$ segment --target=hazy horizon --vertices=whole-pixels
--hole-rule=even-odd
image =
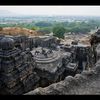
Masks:
[[[11,12],[15,14],[17,14],[21,15],[19,14],[24,15],[42,15],[53,16],[66,15],[64,16],[69,15],[74,15],[78,16],[76,15],[81,16],[100,16],[100,6],[0,6],[0,10],[5,10]]]

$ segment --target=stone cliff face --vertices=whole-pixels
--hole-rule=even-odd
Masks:
[[[42,85],[46,86],[46,84],[49,84],[54,82],[58,80],[59,76],[60,75],[61,75],[64,69],[60,67],[62,67],[62,58],[57,56],[48,49],[48,54],[45,51],[45,54],[40,54],[40,58],[39,55],[37,57],[39,62],[38,64],[35,58],[36,58],[34,53],[33,55],[31,51],[33,47],[35,51],[35,43],[37,46],[36,45],[36,49],[39,45],[36,44],[38,44],[42,42],[43,41],[39,41],[38,42],[39,38],[35,40],[35,39],[30,37],[24,36],[0,36],[0,94],[4,94],[4,95],[8,94],[19,95],[27,92],[36,88],[37,87]],[[47,47],[49,46],[48,43],[54,42],[54,38],[53,37],[53,42],[52,40],[51,42],[52,38],[47,38],[47,39],[44,43],[46,48],[47,45]],[[41,60],[43,60],[42,63],[46,62],[46,64],[41,64]],[[47,81],[49,78],[50,76],[50,80],[48,81]],[[43,84],[43,78],[45,82]],[[45,68],[42,69],[43,65]],[[45,57],[46,54],[48,57]],[[52,67],[55,66],[55,69]],[[41,43],[40,46],[42,45]],[[39,64],[39,63],[40,63],[40,67]],[[47,40],[47,44],[46,42]],[[49,56],[47,55],[49,54]],[[43,77],[44,76],[46,77]]]
[[[80,74],[76,74],[73,78],[72,76],[67,76],[64,80],[57,83],[52,84],[49,86],[44,88],[40,87],[36,89],[25,94],[26,95],[68,95],[75,94],[73,95],[78,94],[78,95],[87,94],[100,94],[100,61],[99,57],[100,55],[99,50],[100,52],[99,48],[100,50],[99,45],[100,45],[99,43],[100,37],[99,39],[100,34],[99,36],[99,31],[93,36],[92,36],[91,40],[91,44],[93,52],[93,57],[95,60],[94,64],[95,64],[93,68],[90,68],[92,69],[88,71],[84,71]]]
[[[95,67],[96,68],[90,71],[84,71],[80,74],[76,74],[74,77],[70,76],[66,77],[64,80],[57,83],[55,83],[47,87],[43,88],[40,87],[36,89],[33,91],[31,91],[25,94],[26,95],[70,95],[75,94],[73,95],[78,94],[82,94],[80,95],[85,94],[100,94],[100,89],[99,91],[100,87],[99,85],[100,83],[100,68],[99,64],[100,62],[99,60]]]
[[[15,95],[27,93],[25,94],[39,94],[43,95],[44,94],[73,94],[82,93],[77,91],[80,91],[81,91],[82,86],[87,86],[87,84],[90,84],[93,80],[97,79],[99,69],[98,64],[95,68],[97,69],[92,68],[94,64],[95,64],[93,59],[94,57],[92,51],[91,46],[78,44],[73,44],[69,46],[65,45],[61,45],[59,41],[54,37],[40,37],[42,38],[37,37],[17,36],[0,36],[0,94],[11,94]],[[83,70],[88,70],[90,69],[94,69],[90,71],[85,71]],[[99,47],[97,47],[97,52],[99,49]],[[78,90],[76,88],[80,89],[81,90],[76,91]],[[32,90],[35,90],[31,92],[28,92]]]

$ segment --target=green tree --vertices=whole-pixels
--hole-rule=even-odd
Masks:
[[[40,28],[36,27],[32,27],[31,30],[38,30]]]
[[[64,38],[64,34],[66,31],[67,30],[63,27],[61,26],[57,26],[53,28],[53,35],[59,38]]]
[[[52,26],[52,24],[48,22],[42,21],[35,23],[35,26],[40,27],[47,27]]]
[[[0,27],[0,31],[4,30],[2,29],[4,28]]]

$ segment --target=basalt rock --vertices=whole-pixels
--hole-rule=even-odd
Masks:
[[[81,74],[77,74],[73,77],[71,76],[67,76],[64,80],[57,83],[55,83],[47,87],[43,88],[38,88],[23,95],[74,95],[72,94],[76,95],[75,94],[79,95],[79,94],[83,95],[86,94],[84,95],[89,94],[96,94],[96,89],[97,91],[96,87],[100,84],[97,85],[93,83],[98,82],[97,80],[99,79],[100,75],[100,71],[96,72],[95,68],[94,67],[94,71],[90,71],[84,72]],[[97,73],[98,73],[98,75],[94,74]],[[97,93],[99,94],[99,90]],[[99,65],[98,67],[100,67]]]
[[[99,86],[100,82],[100,63],[99,50],[100,44],[99,46],[100,40],[99,36],[100,31],[99,29],[93,37],[92,36],[91,42],[92,48],[91,46],[79,45],[80,44],[76,45],[72,45],[72,48],[70,45],[70,48],[66,49],[64,48],[67,48],[67,46],[62,47],[62,49],[63,49],[66,51],[70,49],[72,55],[72,59],[66,66],[67,70],[68,68],[73,70],[78,63],[78,69],[81,69],[83,65],[83,68],[88,68],[86,67],[90,66],[90,70],[86,70],[86,69],[81,72],[80,74],[76,74],[75,76],[68,76],[63,80],[57,83],[52,84],[47,87],[43,88],[41,88],[41,87],[29,92],[29,93],[24,94],[27,95],[45,95],[43,94],[48,95],[60,95],[64,94],[62,95],[79,94],[100,94],[100,84]],[[94,62],[94,58],[95,60],[97,62]],[[66,62],[65,58],[64,61],[65,62]],[[96,55],[95,53],[96,51]]]
[[[90,67],[91,69],[93,64],[92,57],[92,51],[90,46],[86,45],[76,44],[78,45],[72,44],[69,46],[65,45],[61,46],[59,43],[58,39],[54,37],[37,37],[17,36],[3,36],[5,37],[1,37],[0,42],[0,88],[0,94],[15,94],[13,95],[23,94],[32,90],[37,91],[31,93],[36,94],[65,94],[76,93],[75,88],[80,84],[84,84],[88,77],[91,79],[92,75],[94,74],[96,75],[95,71],[87,73],[82,70],[86,70]],[[39,87],[43,87],[38,89],[35,89]],[[98,69],[98,65],[97,67],[96,71]],[[78,74],[81,73],[82,75]]]
[[[7,38],[2,39],[1,42],[0,59],[0,68],[1,66],[0,72],[1,82],[2,82],[4,86],[5,87],[0,89],[0,94],[22,94],[29,91],[30,90],[35,87],[36,83],[38,82],[39,78],[36,74],[36,72],[34,75],[34,63],[32,59],[32,55],[31,55],[30,51],[27,50],[25,51],[24,52],[19,49],[14,47],[14,40],[12,39],[10,39],[6,37]]]
[[[67,52],[65,56],[65,53],[62,54],[58,51],[56,51],[44,48],[37,48],[35,49],[32,51],[31,51],[34,56],[35,62],[36,60],[36,65],[35,70],[39,76],[40,78],[40,83],[39,81],[40,86],[47,86],[51,84],[52,83],[59,81],[63,78],[63,74],[65,70],[65,66],[63,65],[66,65],[70,62],[66,60],[70,60],[70,58],[71,54],[69,54],[69,57]],[[65,61],[64,63],[64,59],[65,57]]]

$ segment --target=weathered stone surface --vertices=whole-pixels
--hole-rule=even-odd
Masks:
[[[12,39],[10,39],[6,37],[7,40],[3,39],[2,40],[0,43],[1,43],[0,58],[0,63],[1,61],[0,65],[1,69],[0,67],[0,73],[1,81],[4,85],[4,89],[3,87],[0,91],[0,94],[16,94],[14,95],[22,94],[29,91],[34,88],[36,88],[36,84],[39,80],[39,79],[38,75],[34,74],[34,64],[33,60],[34,61],[31,53],[29,49],[26,49],[26,51],[24,47],[24,51],[15,47],[14,44],[14,40]],[[3,45],[7,46],[7,44],[9,44],[8,47],[3,47],[5,46]],[[22,40],[20,41],[23,41],[23,37]]]
[[[54,82],[59,81],[60,81],[60,79],[65,69],[65,67],[64,69],[62,62],[63,64],[62,58],[66,56],[68,55],[66,55],[60,54],[59,51],[56,51],[45,48],[46,49],[42,48],[38,48],[34,49],[33,51],[31,51],[35,58],[36,64],[35,70],[39,76],[40,78],[40,86],[45,86],[49,85]],[[47,56],[44,55],[44,54],[46,51],[47,55]],[[45,51],[44,53],[43,50]]]
[[[74,42],[73,40],[71,44],[74,45],[78,45],[78,40],[74,40]]]
[[[29,91],[31,92],[24,94],[27,95],[45,95],[43,94],[48,95],[58,95],[62,94],[67,95],[75,94],[73,95],[78,94],[82,94],[80,95],[85,94],[100,94],[100,89],[99,91],[100,85],[99,86],[100,82],[100,72],[99,74],[100,70],[98,73],[98,75],[96,78],[95,73],[90,72],[86,72],[81,75],[82,74],[78,74],[74,76],[76,77],[69,76],[65,78],[66,79],[60,82],[56,83],[55,83],[45,88],[37,88],[37,89],[33,91]],[[90,78],[90,75],[92,74],[93,79]],[[99,65],[98,67],[100,67]]]
[[[13,94],[17,95],[27,93],[26,94],[43,95],[51,95],[74,94],[79,94],[84,93],[86,92],[84,92],[87,86],[90,87],[94,85],[89,86],[89,84],[95,80],[99,81],[98,80],[99,75],[97,75],[99,72],[99,63],[100,62],[96,63],[95,69],[91,71],[82,71],[91,68],[92,70],[92,65],[94,64],[92,60],[92,51],[90,46],[86,45],[79,44],[75,45],[61,47],[59,43],[55,37],[45,37],[35,38],[24,36],[18,36],[14,37],[9,37],[10,38],[8,42],[0,42],[1,43],[0,48],[0,73],[1,83],[5,86],[0,90],[0,94]],[[8,44],[6,43],[10,44],[7,46],[10,48],[5,47],[3,48],[2,44]],[[40,88],[41,86],[46,88]],[[89,93],[89,89],[88,91],[86,93]],[[78,74],[76,73],[81,73],[82,74]],[[31,92],[28,91],[34,90]],[[6,38],[8,39],[8,37],[5,37]],[[13,40],[14,42],[10,41]],[[99,50],[99,48],[96,49]],[[25,92],[30,92],[28,93]]]
[[[91,45],[97,44],[100,43],[100,30],[98,30],[95,34],[91,35],[91,37],[90,41]]]
[[[75,51],[77,55],[78,53],[77,61],[80,61],[78,60],[80,57],[82,61],[84,61],[89,62],[87,63],[91,65],[91,66],[90,70],[81,72],[81,74],[76,74],[74,77],[70,76],[66,77],[64,80],[57,83],[55,83],[44,88],[38,88],[30,92],[25,94],[26,95],[45,95],[43,94],[48,95],[62,95],[60,94],[69,95],[74,94],[74,95],[76,94],[81,95],[79,94],[83,95],[86,94],[84,95],[91,94],[100,94],[100,62],[99,57],[98,57],[97,62],[96,62],[94,67],[92,66],[91,61],[93,55],[90,54],[95,52],[91,52],[90,47],[89,48],[85,47],[83,49],[83,45],[81,49],[81,47],[78,47],[78,50],[76,49],[75,48],[73,49],[78,51]],[[95,33],[98,35],[96,35],[98,38],[96,41],[96,37],[92,42],[95,44],[93,46],[95,51],[96,48],[98,50],[96,50],[98,55],[95,55],[97,56],[95,57],[99,56],[99,45],[98,46],[97,41],[98,43],[100,42],[99,40],[99,34]],[[87,56],[89,57],[85,59],[82,59],[86,57]],[[74,58],[73,61],[74,63],[75,61],[75,60]],[[95,45],[96,43],[96,47],[94,47]],[[99,30],[98,32],[100,33]],[[85,54],[83,53],[86,52]],[[80,52],[81,51],[83,52]],[[94,62],[93,63],[94,65]]]
[[[4,37],[4,39],[3,37],[0,41],[0,45],[1,47],[0,48],[3,50],[9,50],[14,48],[14,40],[13,39]]]

